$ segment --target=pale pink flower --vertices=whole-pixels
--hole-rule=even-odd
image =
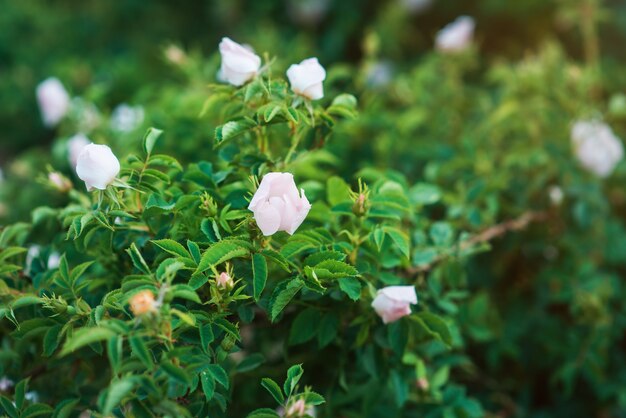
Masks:
[[[404,316],[411,314],[411,310],[410,305],[417,304],[417,295],[413,286],[390,286],[382,289],[378,290],[377,295],[371,305],[379,316],[380,316],[385,324],[393,322]]]

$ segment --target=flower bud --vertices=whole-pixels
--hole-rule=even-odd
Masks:
[[[291,405],[287,411],[287,418],[293,418],[302,417],[305,415],[306,409],[306,404],[304,400],[305,399],[299,399]]]
[[[367,196],[363,193],[359,193],[354,202],[353,208],[352,209],[354,214],[358,216],[364,216],[367,210]]]
[[[132,296],[129,302],[131,311],[136,316],[140,316],[152,312],[156,312],[157,306],[154,295],[150,290],[144,290],[139,292]]]
[[[289,68],[286,73],[290,83],[292,91],[297,94],[305,97],[311,100],[315,100],[323,98],[323,81],[326,77],[326,71],[320,64],[317,58],[304,59],[300,64],[292,64]]]
[[[52,77],[45,80],[38,85],[36,89],[36,94],[43,122],[46,127],[53,127],[57,125],[66,114],[70,107],[70,97],[59,79]]]
[[[222,272],[216,277],[217,287],[222,289],[229,290],[233,288],[234,284],[232,277],[226,272]]]
[[[391,286],[378,290],[377,295],[371,305],[379,316],[380,316],[385,324],[394,322],[404,316],[411,314],[410,304],[417,304],[417,295],[413,286]]]
[[[50,172],[48,175],[48,180],[53,187],[60,192],[65,193],[72,189],[72,182],[67,178],[58,172]]]
[[[429,382],[426,378],[422,377],[422,378],[417,379],[416,384],[418,388],[424,391],[427,391],[429,388]]]
[[[457,18],[454,22],[448,24],[437,34],[435,44],[437,50],[446,53],[455,53],[460,52],[468,48],[471,44],[475,27],[475,23],[474,19],[468,16],[462,16]]]
[[[83,148],[78,158],[76,169],[78,177],[85,182],[88,192],[94,189],[105,190],[115,179],[120,170],[120,163],[109,147],[105,145],[89,144]]]

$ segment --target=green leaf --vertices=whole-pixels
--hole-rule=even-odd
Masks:
[[[228,375],[224,369],[220,365],[216,364],[212,364],[207,367],[207,371],[212,375],[216,382],[220,383],[225,389],[229,389],[229,383],[230,383]]]
[[[294,320],[291,327],[289,338],[289,345],[301,344],[314,338],[317,333],[321,317],[321,313],[317,309],[308,308],[299,313]]]
[[[29,378],[26,378],[17,383],[15,387],[14,398],[17,409],[20,410],[23,408],[24,399],[26,390],[28,384]]]
[[[149,350],[142,337],[137,335],[131,335],[129,338],[129,343],[133,354],[145,365],[147,369],[152,369],[154,365],[152,355]]]
[[[409,198],[412,203],[418,205],[427,205],[435,203],[441,199],[441,192],[437,186],[425,183],[418,183],[409,190]]]
[[[279,404],[283,404],[285,402],[285,398],[279,385],[275,381],[268,377],[262,379],[261,385],[266,389]]]
[[[151,242],[163,250],[173,255],[178,256],[185,258],[190,258],[190,255],[184,247],[184,246],[177,242],[173,240],[169,239],[163,239],[159,240],[152,240]]]
[[[191,383],[191,379],[187,372],[181,368],[175,365],[169,361],[163,361],[160,366],[163,371],[171,378],[176,381],[188,387]]]
[[[419,326],[421,330],[441,341],[448,346],[451,346],[452,342],[452,336],[445,321],[430,312],[421,312],[416,316],[414,315],[410,316],[411,320]]]
[[[126,377],[119,380],[112,382],[109,386],[103,410],[103,415],[110,415],[115,407],[119,405],[124,397],[128,395],[134,388],[136,384],[136,380],[132,377]]]
[[[315,266],[322,262],[327,260],[344,261],[347,255],[338,251],[319,251],[321,252],[314,253],[310,255],[305,259],[304,264],[308,266]]]
[[[117,335],[110,338],[107,343],[107,354],[112,368],[115,373],[117,373],[120,367],[122,362],[123,346],[123,338]]]
[[[65,399],[57,404],[55,408],[53,413],[52,418],[69,418],[71,413],[76,405],[77,405],[80,399]]]
[[[266,259],[260,254],[254,254],[252,258],[253,279],[254,297],[258,301],[265,287],[267,279],[268,272]]]
[[[283,386],[284,392],[287,397],[291,396],[292,392],[296,387],[304,371],[301,364],[293,366],[289,368],[287,374],[287,378],[285,381]]]
[[[336,176],[332,176],[327,181],[327,199],[331,207],[339,204],[343,202],[351,202],[350,192],[350,188],[346,182],[341,178]]]
[[[445,222],[435,222],[431,227],[429,232],[430,236],[436,246],[446,246],[451,245],[454,239],[454,232],[452,227],[449,223]]]
[[[361,285],[360,281],[356,278],[352,277],[342,278],[338,279],[340,289],[351,299],[354,301],[360,300],[361,290]]]
[[[44,337],[43,346],[43,352],[44,356],[50,356],[57,348],[60,341],[59,335],[61,330],[62,330],[63,326],[59,324],[60,325],[55,325],[49,328]]]
[[[215,131],[215,140],[218,145],[225,141],[233,138],[246,132],[257,125],[254,121],[247,119],[243,119],[236,121],[230,121],[222,125],[217,127]]]
[[[390,227],[382,227],[385,234],[391,238],[396,247],[404,256],[408,258],[410,254],[410,243],[408,235],[398,229]]]
[[[25,408],[21,413],[20,418],[30,418],[39,416],[44,415],[50,415],[53,411],[52,407],[48,405],[40,403],[36,403]]]
[[[204,394],[207,401],[209,401],[213,398],[215,391],[215,381],[212,375],[206,371],[201,371],[200,376],[201,386]]]
[[[312,405],[316,406],[325,403],[325,400],[323,396],[313,391],[308,391],[303,394],[303,400],[304,398],[306,404],[308,405]]]
[[[271,260],[281,268],[287,272],[290,272],[289,262],[282,254],[273,250],[266,249],[261,251],[261,253],[267,260]]]
[[[149,155],[151,154],[155,144],[157,140],[163,132],[162,130],[154,128],[155,127],[150,127],[146,132],[143,139],[143,148],[145,152]]]
[[[0,404],[4,410],[4,412],[12,418],[18,418],[19,414],[19,413],[15,406],[14,406],[12,401],[6,397],[2,395],[0,395]]]
[[[170,293],[173,298],[180,298],[192,301],[201,304],[202,302],[195,290],[190,286],[182,284],[178,284],[171,287]]]
[[[246,418],[280,418],[280,417],[277,412],[269,408],[262,408],[254,411],[249,414],[248,414]]]
[[[233,258],[247,256],[249,252],[248,248],[235,241],[220,241],[210,246],[203,254],[196,273],[203,272]]]
[[[135,244],[136,243],[132,243],[130,247],[126,251],[130,256],[134,266],[140,271],[148,275],[152,274],[151,273],[150,269]]]
[[[271,321],[274,322],[278,316],[295,295],[301,290],[304,284],[301,279],[297,278],[290,280],[286,280],[280,283],[274,290],[270,303]]]
[[[110,339],[116,335],[116,333],[108,328],[98,327],[91,327],[87,328],[83,328],[78,330],[66,341],[62,350],[59,356],[64,356],[86,345],[96,342]]]

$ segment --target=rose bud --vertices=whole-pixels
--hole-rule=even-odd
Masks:
[[[219,288],[229,290],[233,288],[234,284],[232,277],[227,273],[226,272],[222,272],[217,276],[216,280],[218,289]]]
[[[323,95],[323,81],[326,77],[325,69],[320,65],[317,58],[304,59],[300,64],[292,64],[289,68],[286,73],[290,83],[292,91],[297,94],[312,100],[322,99]]]
[[[70,107],[70,97],[63,85],[57,78],[52,77],[45,80],[38,85],[36,89],[36,94],[43,122],[46,127],[52,127],[57,125],[66,114]]]
[[[391,286],[378,290],[377,295],[371,305],[379,316],[380,316],[385,324],[393,322],[404,316],[411,314],[410,304],[417,304],[417,295],[413,286]]]
[[[257,225],[265,236],[272,235],[278,231],[284,231],[292,235],[305,219],[310,209],[311,205],[305,195],[304,190],[298,191],[291,173],[272,172],[265,175],[262,180],[248,207],[254,214]]]
[[[599,177],[604,178],[610,175],[618,163],[622,160],[624,152],[622,144],[620,140],[613,132],[609,126],[604,123],[597,121],[579,121],[573,125],[571,133],[571,138],[575,154],[583,167]]]
[[[85,146],[89,145],[91,142],[87,136],[81,133],[72,136],[67,143],[67,148],[68,160],[72,168],[76,170],[76,165],[80,154]]]
[[[120,170],[120,163],[109,147],[105,145],[89,144],[83,148],[78,158],[76,169],[78,177],[86,183],[87,190],[91,191],[94,189],[105,190],[107,186],[113,182]]]
[[[157,308],[157,304],[155,300],[154,294],[149,290],[144,290],[139,292],[132,296],[129,302],[130,306],[130,309],[135,316],[139,316],[148,313],[152,312],[156,312]]]
[[[53,187],[57,190],[64,193],[72,189],[72,182],[67,178],[58,172],[50,172],[48,175],[48,180]]]
[[[305,399],[299,399],[291,405],[287,411],[287,417],[290,418],[302,417],[305,415],[306,409],[306,404],[304,400]]]
[[[426,378],[422,377],[418,379],[417,379],[416,383],[417,387],[424,391],[427,391],[429,388],[430,387],[429,382]]]
[[[475,27],[475,23],[474,19],[468,16],[462,16],[457,18],[454,22],[450,23],[437,33],[435,43],[436,49],[445,53],[453,53],[460,52],[468,48],[472,40]]]
[[[261,58],[243,46],[226,37],[220,42],[219,46],[222,62],[220,71],[222,79],[235,86],[240,86],[255,77],[261,65]]]

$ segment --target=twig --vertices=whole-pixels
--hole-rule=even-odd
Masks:
[[[472,248],[478,245],[502,236],[511,231],[517,231],[525,229],[531,222],[539,222],[545,220],[549,215],[545,212],[528,211],[517,218],[506,221],[488,228],[481,232],[458,244],[458,253]],[[438,256],[428,264],[410,267],[407,271],[411,274],[426,272],[432,268],[437,264],[450,256],[449,252]]]

